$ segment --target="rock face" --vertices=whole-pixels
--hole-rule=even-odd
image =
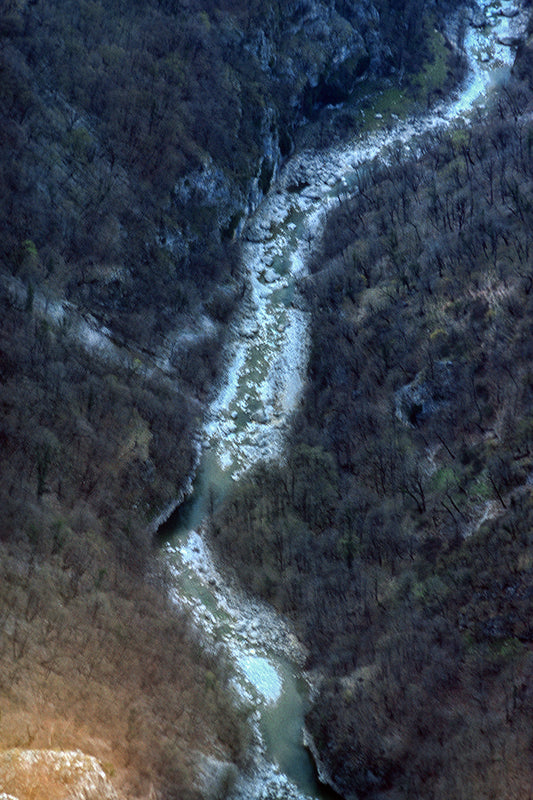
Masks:
[[[237,776],[237,768],[233,763],[219,760],[213,757],[200,754],[197,765],[197,780],[198,786],[205,800],[216,800],[226,796],[235,783]]]
[[[174,199],[177,208],[198,208],[198,219],[209,213],[213,225],[213,234],[222,239],[231,238],[240,232],[242,222],[259,204],[277,173],[282,160],[291,150],[291,129],[317,106],[341,102],[347,98],[356,81],[372,64],[377,65],[380,51],[379,15],[370,0],[358,3],[354,8],[348,3],[343,5],[344,12],[340,13],[335,4],[317,0],[293,0],[284,5],[282,17],[273,3],[265,9],[264,27],[245,33],[232,31],[232,47],[238,36],[240,52],[246,51],[250,69],[255,72],[262,88],[261,100],[254,111],[257,149],[248,166],[248,175],[242,174],[235,182],[235,176],[227,174],[223,165],[208,161],[180,180],[175,188]],[[203,231],[186,230],[179,238],[167,237],[167,244],[181,256],[188,242],[204,235]]]
[[[453,363],[440,361],[435,363],[432,368],[426,374],[421,373],[416,376],[415,380],[399,389],[395,396],[397,417],[410,426],[415,426],[420,422],[435,414],[445,406],[456,394],[455,371]]]
[[[307,0],[307,2],[293,3],[292,12],[288,16],[287,31],[283,37],[278,66],[281,76],[291,87],[291,104],[295,108],[304,104],[303,112],[309,110],[305,106],[312,98],[321,103],[338,102],[347,97],[355,81],[369,66],[370,58],[365,35],[368,31],[369,20],[373,19],[376,13],[369,3],[362,3],[355,14],[341,15],[333,5],[329,6],[316,0]]]
[[[321,783],[329,787],[340,796],[347,798],[347,794],[341,794],[342,791],[340,786],[336,782],[330,773],[327,766],[322,758],[311,734],[305,726],[303,732],[303,739],[304,745],[308,750],[312,757],[316,768],[318,777]]]
[[[527,81],[529,83],[530,87],[533,86],[533,31],[530,30],[528,38],[524,41],[521,41],[518,47],[515,63],[513,68],[513,72],[519,79]]]
[[[7,800],[67,800],[122,800],[121,796],[114,790],[101,765],[94,757],[75,751],[31,750],[14,749],[0,753],[0,799]]]

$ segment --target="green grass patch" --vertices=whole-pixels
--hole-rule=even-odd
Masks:
[[[410,114],[417,113],[426,108],[435,96],[446,91],[450,81],[449,51],[444,37],[429,20],[426,25],[429,56],[418,73],[406,77],[406,83],[400,86],[396,85],[383,90],[382,85],[372,81],[364,81],[352,96],[351,101],[362,109],[364,120],[362,126],[363,131],[372,131],[393,123],[396,117],[405,118]]]
[[[493,497],[493,491],[487,479],[487,472],[485,469],[470,486],[470,491],[476,499],[486,500]]]
[[[522,654],[524,650],[524,645],[515,637],[507,638],[496,643],[493,648],[496,655],[505,660],[512,659]]]
[[[357,124],[362,132],[370,132],[392,124],[396,118],[407,117],[414,109],[413,101],[407,91],[397,86],[389,86],[383,90],[383,84],[372,80],[362,82],[351,98],[350,105],[357,106],[358,116]]]
[[[419,73],[413,78],[412,83],[415,89],[415,93],[419,95],[419,99],[429,98],[433,93],[443,89],[448,79],[449,75],[448,57],[449,53],[444,36],[429,23],[427,23],[428,42],[430,55],[429,59],[425,62]]]
[[[458,479],[455,470],[451,467],[447,466],[439,469],[431,476],[430,484],[430,488],[432,491],[439,492],[445,491],[451,489],[456,490],[458,487]]]

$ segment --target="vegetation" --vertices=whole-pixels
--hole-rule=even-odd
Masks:
[[[3,0],[0,4],[0,421],[0,747],[74,747],[99,756],[118,786],[130,795],[171,797],[196,798],[192,761],[201,750],[238,762],[246,745],[242,719],[228,701],[226,667],[201,651],[184,616],[167,600],[167,579],[155,565],[147,530],[183,489],[196,459],[194,438],[204,403],[218,375],[224,338],[243,289],[234,234],[245,211],[267,190],[278,162],[292,150],[301,121],[351,94],[355,81],[368,69],[374,78],[388,75],[405,87],[411,74],[426,74],[430,62],[441,77],[445,45],[432,31],[445,6],[412,0],[395,3],[233,1]],[[280,495],[279,522],[287,516],[296,541],[307,542],[298,558],[285,552],[287,535],[275,527],[255,545],[252,562],[265,561],[256,586],[294,613],[315,583],[303,588],[315,557],[319,576],[336,539],[322,536],[348,470],[319,432],[295,440],[286,495]],[[359,558],[347,523],[340,565],[349,582]],[[478,491],[491,493],[492,481],[506,497],[500,473],[486,472]],[[326,504],[320,508],[302,478],[314,473]],[[258,505],[262,524],[273,526],[268,493]],[[302,575],[295,581],[280,580],[287,568]],[[331,572],[317,580],[334,587],[338,577]],[[264,476],[268,485],[287,480],[284,474]],[[244,485],[238,491],[251,499],[256,489]],[[426,9],[431,26],[417,24]],[[337,52],[351,53],[341,64]],[[342,634],[333,626],[332,642]]]
[[[345,4],[323,14],[333,42],[326,47],[319,31],[309,27],[307,8],[295,3],[288,18],[277,2],[259,4],[235,2],[222,7],[200,0],[186,6],[165,2],[20,2],[1,5],[0,219],[1,301],[9,323],[4,326],[2,351],[8,391],[2,402],[9,420],[23,375],[28,403],[26,420],[13,420],[0,439],[0,446],[22,479],[22,493],[8,491],[7,519],[18,513],[12,506],[26,502],[27,487],[37,481],[37,499],[52,491],[67,513],[79,496],[89,500],[97,517],[114,525],[113,514],[129,518],[134,526],[143,525],[170,502],[190,472],[194,451],[191,434],[199,416],[185,394],[203,399],[216,377],[220,350],[230,317],[242,290],[237,271],[237,253],[231,238],[248,203],[254,176],[264,191],[304,107],[320,105],[321,97],[311,99],[304,83],[310,70],[347,87],[354,85],[352,72],[330,72],[328,47],[351,47],[353,72],[362,69],[368,60],[364,40],[370,19]],[[407,59],[409,69],[419,68],[427,49],[424,32],[409,23],[401,43],[392,33],[398,13],[415,20],[421,5],[413,0],[389,13],[378,3],[386,28],[372,43],[377,54],[391,37],[393,46],[380,69],[390,71]],[[72,334],[72,308],[107,329],[113,344],[128,351],[112,364]],[[192,344],[179,344],[181,331],[201,333]],[[27,524],[39,524],[40,512],[32,502]],[[137,431],[144,431],[145,447],[130,448]],[[47,308],[63,302],[62,324]],[[95,483],[107,486],[108,511],[104,506]],[[170,355],[169,381],[157,366]],[[174,402],[171,397],[176,380],[183,391]],[[293,64],[294,53],[304,53],[302,64]],[[34,404],[41,408],[41,420],[34,420]],[[412,46],[417,58],[401,53]]]
[[[309,668],[315,671],[319,687],[306,723],[334,783],[345,797],[391,798],[526,797],[530,787],[531,693],[532,502],[530,477],[533,466],[531,353],[533,278],[530,242],[533,164],[529,86],[514,83],[503,90],[490,116],[472,127],[419,140],[416,159],[399,150],[361,175],[357,193],[341,201],[329,218],[322,244],[301,287],[314,317],[308,391],[294,425],[285,465],[257,471],[238,487],[212,522],[212,539],[246,584],[292,615],[309,649]]]
[[[167,599],[168,576],[152,572],[150,581],[141,583],[136,576],[118,565],[107,542],[87,528],[73,530],[58,521],[47,530],[36,532],[30,541],[0,544],[0,676],[0,748],[47,748],[84,751],[98,757],[114,785],[127,797],[147,797],[156,787],[159,796],[191,800],[203,796],[196,782],[198,752],[207,752],[238,763],[246,751],[246,720],[239,717],[231,703],[227,669],[220,657],[208,656],[200,647],[186,616]],[[6,788],[0,770],[0,789]]]

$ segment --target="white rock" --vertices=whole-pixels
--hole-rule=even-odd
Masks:
[[[519,8],[512,6],[514,7],[505,7],[501,8],[499,13],[503,16],[508,18],[512,18],[518,16],[519,12]]]
[[[266,268],[263,273],[263,277],[264,281],[268,284],[274,283],[278,278],[279,277],[277,273],[271,268]]]
[[[0,782],[2,786],[17,795],[28,796],[32,786],[36,783],[49,786],[51,797],[67,789],[69,798],[75,800],[120,800],[120,796],[111,784],[98,760],[79,751],[34,750],[12,749],[0,753]]]

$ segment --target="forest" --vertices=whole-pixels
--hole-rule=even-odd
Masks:
[[[221,353],[245,289],[239,253],[238,226],[267,191],[285,157],[319,134],[326,139],[356,132],[360,107],[378,85],[403,90],[416,111],[447,90],[461,76],[462,62],[439,30],[453,2],[321,0],[134,0],[0,0],[0,53],[0,748],[79,748],[98,757],[118,789],[129,797],[199,799],[194,752],[214,753],[224,763],[240,766],[246,759],[249,731],[245,713],[231,703],[229,664],[202,650],[188,617],[171,602],[171,578],[153,553],[152,527],[185,490],[197,460],[197,435],[209,396],[222,371]],[[323,677],[306,725],[341,793],[372,797],[526,796],[531,617],[530,489],[532,432],[530,354],[532,137],[529,130],[530,68],[524,52],[520,83],[508,88],[490,118],[473,127],[419,142],[419,156],[376,165],[360,176],[358,195],[340,200],[300,291],[313,314],[313,342],[305,401],[294,423],[285,464],[261,468],[242,481],[211,522],[211,539],[245,584],[292,618],[309,651],[308,669]]]

